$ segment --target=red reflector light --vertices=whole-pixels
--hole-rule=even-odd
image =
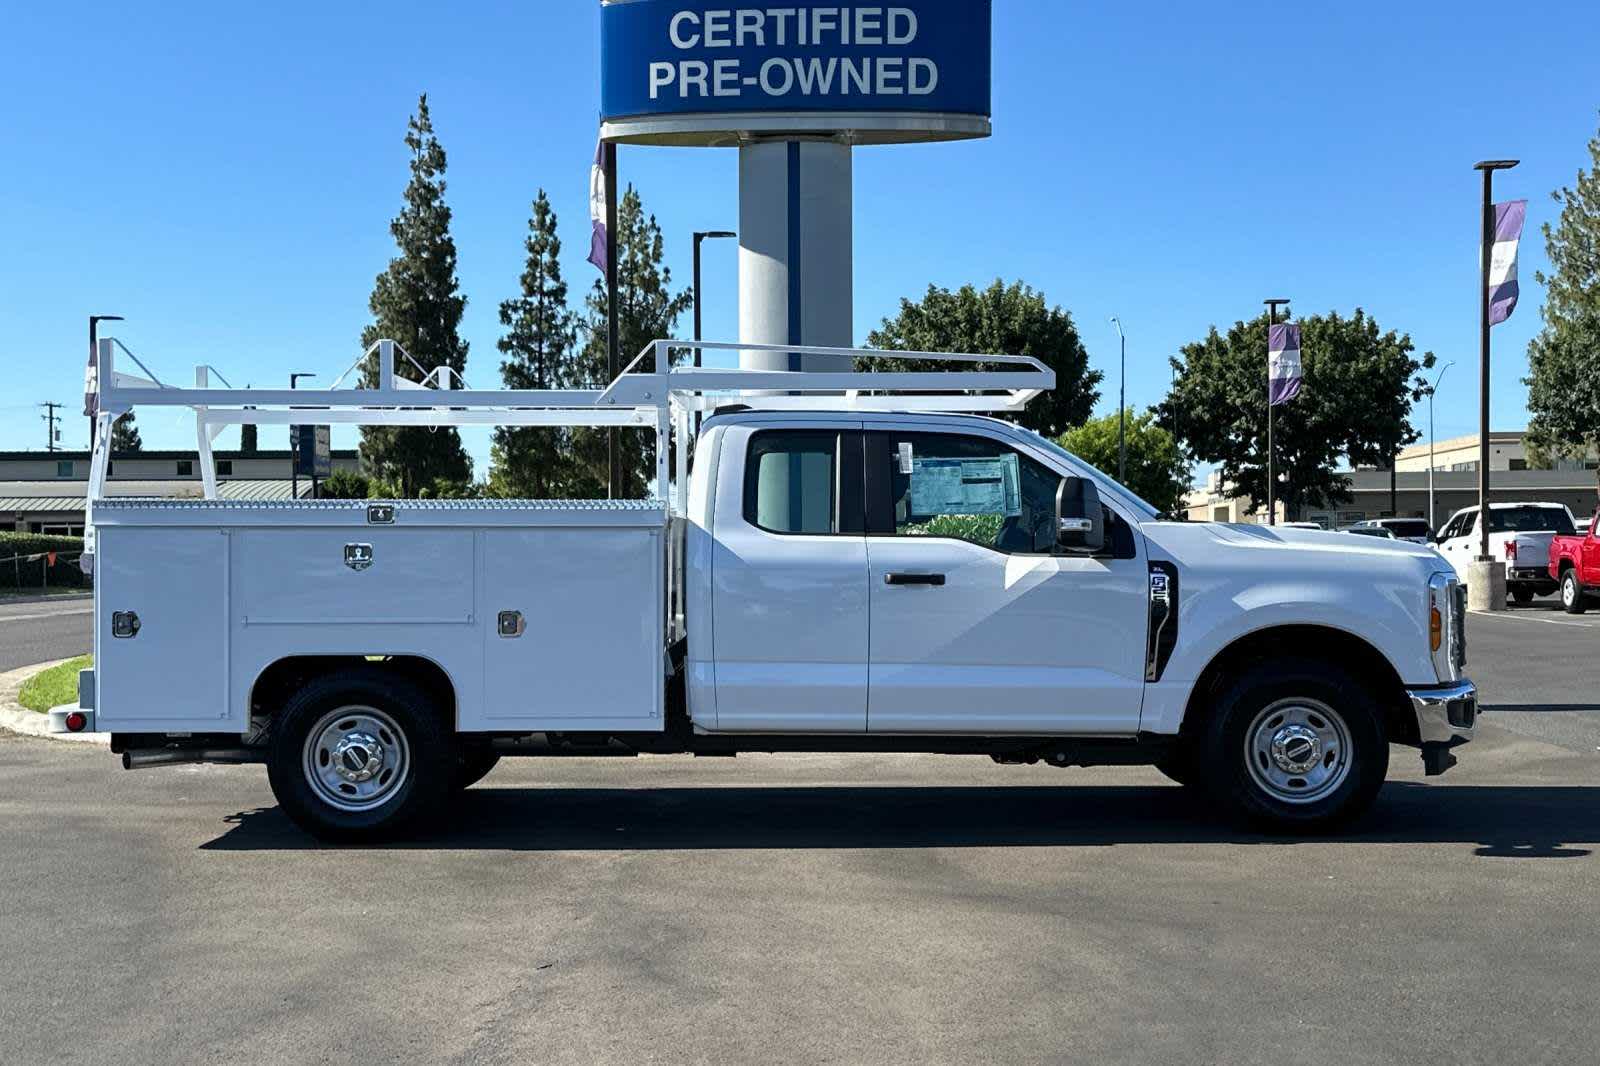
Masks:
[[[83,731],[87,724],[87,717],[80,711],[74,711],[68,713],[65,719],[65,723],[66,727],[69,732],[79,732]]]
[[[1508,560],[1516,560],[1517,548],[1515,540],[1508,540],[1505,544],[1505,555]]]

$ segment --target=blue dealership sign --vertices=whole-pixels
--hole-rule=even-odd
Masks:
[[[713,115],[913,115],[898,127],[909,132],[919,125],[914,115],[969,116],[982,119],[985,132],[990,113],[992,0],[903,0],[902,4],[810,7],[721,6],[677,0],[631,0],[602,7],[602,119],[625,127],[629,120],[706,116],[705,121],[688,123],[708,131],[722,127]]]

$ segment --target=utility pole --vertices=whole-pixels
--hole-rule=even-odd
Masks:
[[[1267,389],[1268,423],[1267,448],[1267,503],[1268,525],[1275,525],[1276,517],[1276,500],[1274,434],[1274,408],[1272,403],[1270,366],[1269,362]],[[1276,313],[1279,305],[1287,306],[1291,301],[1286,298],[1274,298],[1263,301],[1268,308],[1268,341],[1270,350],[1271,327],[1276,324]]]
[[[1118,316],[1111,316],[1110,321],[1116,325],[1119,336],[1121,354],[1120,359],[1119,408],[1118,436],[1119,450],[1119,470],[1118,481],[1125,486],[1127,481],[1126,468],[1126,398],[1125,394],[1126,378],[1126,342],[1122,324]]]
[[[46,414],[40,417],[47,423],[47,451],[52,452],[56,450],[59,439],[59,431],[57,427],[60,417],[55,412],[65,405],[54,402],[46,402],[38,405],[46,410]]]

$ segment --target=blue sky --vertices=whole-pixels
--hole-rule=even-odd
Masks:
[[[1021,277],[1073,313],[1114,403],[1117,313],[1129,329],[1129,402],[1146,406],[1165,393],[1168,355],[1210,327],[1257,313],[1265,296],[1291,295],[1299,313],[1359,307],[1458,365],[1446,377],[1436,410],[1440,438],[1476,429],[1478,179],[1470,164],[1483,157],[1521,157],[1496,191],[1531,200],[1520,310],[1495,332],[1495,426],[1522,426],[1526,342],[1537,331],[1543,244],[1535,229],[1554,215],[1549,192],[1573,180],[1600,119],[1600,23],[1591,1],[1508,8],[1486,3],[1103,5],[996,0],[993,139],[964,144],[862,149],[856,153],[856,329],[858,341],[905,297],[937,285]],[[528,202],[543,185],[560,215],[567,273],[576,295],[588,287],[586,198],[598,103],[598,4],[577,0],[448,6],[400,1],[383,5],[18,5],[0,42],[0,154],[7,164],[0,206],[0,449],[42,446],[41,400],[68,403],[63,445],[87,443],[79,403],[87,313],[126,314],[117,334],[165,378],[187,381],[196,362],[211,362],[235,383],[278,384],[293,370],[318,371],[327,382],[353,359],[373,279],[394,251],[387,229],[406,179],[403,126],[424,89],[447,153],[474,384],[497,382],[497,304],[516,289]],[[722,150],[623,148],[620,166],[662,223],[676,281],[688,284],[690,231],[736,225],[736,154]],[[707,336],[736,337],[736,252],[708,245]],[[191,446],[189,421],[153,411],[140,419],[147,446]],[[487,443],[469,435],[483,475]]]

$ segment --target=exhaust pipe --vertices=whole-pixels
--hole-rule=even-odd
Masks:
[[[148,749],[123,752],[122,759],[123,767],[128,770],[164,766],[194,764],[213,764],[238,765],[265,762],[264,754],[259,750],[243,748],[229,749]]]

